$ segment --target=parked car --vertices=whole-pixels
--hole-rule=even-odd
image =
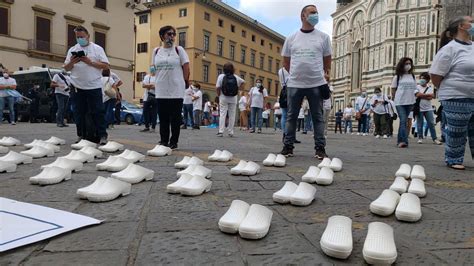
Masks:
[[[130,125],[137,123],[140,121],[143,111],[144,110],[140,107],[124,100],[122,100],[121,105],[122,105],[120,114],[120,118],[121,122],[125,122]]]

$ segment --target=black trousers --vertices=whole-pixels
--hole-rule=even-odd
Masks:
[[[341,128],[342,124],[342,121],[338,121],[340,122],[336,122],[335,127],[335,133],[337,133],[338,127],[341,135],[342,133],[342,126]]]
[[[158,110],[158,114],[160,121],[160,138],[161,136],[160,144],[165,145],[178,144],[179,137],[180,133],[180,127],[182,120],[182,116],[181,112],[183,107],[183,99],[156,99]],[[170,128],[171,130],[171,138],[170,135]]]
[[[144,111],[146,108],[147,112],[145,114],[144,118],[145,128],[149,128],[151,124],[152,129],[155,129],[156,125],[157,115],[157,100],[153,94],[153,96],[149,95],[147,101],[146,100],[143,107]]]
[[[115,120],[115,124],[120,125],[121,119],[120,120],[121,106],[121,102],[119,102],[115,104],[115,110],[114,114]]]

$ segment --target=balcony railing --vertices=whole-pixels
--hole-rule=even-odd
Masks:
[[[67,50],[66,46],[58,44],[56,44],[44,41],[36,40],[28,40],[28,50],[31,51],[39,53],[50,54],[58,56],[65,56],[67,51]]]

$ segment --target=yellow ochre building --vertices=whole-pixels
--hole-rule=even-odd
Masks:
[[[184,47],[190,59],[190,65],[191,71],[190,80],[200,83],[203,90],[204,97],[214,102],[215,92],[215,84],[217,76],[223,72],[223,65],[227,62],[232,62],[236,70],[235,74],[241,76],[246,82],[246,90],[250,89],[255,83],[256,79],[261,78],[270,95],[268,102],[274,102],[280,91],[280,86],[277,73],[282,64],[281,51],[285,37],[220,1],[202,0],[156,0],[145,3],[147,10],[136,12],[135,25],[136,32],[135,79],[134,98],[140,99],[144,93],[140,82],[150,67],[152,48],[159,46],[161,43],[158,33],[162,26],[171,25],[177,29],[176,44]]]

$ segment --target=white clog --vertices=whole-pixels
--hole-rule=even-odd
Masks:
[[[205,178],[210,178],[212,175],[212,170],[201,165],[194,165],[193,172],[191,173],[193,176],[197,176]],[[192,164],[191,166],[193,166]]]
[[[69,169],[74,172],[78,172],[82,170],[84,164],[78,161],[62,158],[59,157],[52,163],[45,165],[41,166],[41,168],[54,167],[54,166],[62,168]]]
[[[334,172],[328,167],[322,167],[316,179],[315,180],[318,185],[328,185],[332,184],[334,175]]]
[[[197,157],[193,156],[193,158],[192,156],[188,162],[188,165],[204,165],[204,162],[202,160]]]
[[[302,181],[304,182],[311,183],[315,183],[318,176],[320,172],[320,170],[318,167],[314,166],[310,166],[306,173],[302,176]]]
[[[276,157],[276,158],[273,165],[276,167],[284,167],[286,164],[286,157],[284,155],[278,154]]]
[[[49,149],[39,146],[34,146],[34,147],[30,149],[25,151],[21,151],[20,153],[27,156],[31,157],[35,159],[37,158],[50,157],[54,156],[54,150]]]
[[[153,179],[154,175],[154,171],[135,164],[131,163],[123,170],[119,172],[115,173],[112,174],[111,177],[115,178],[122,181],[132,184],[138,183],[143,181],[144,180],[148,181]]]
[[[182,186],[183,186],[191,180],[194,177],[190,174],[182,173],[184,174],[181,174],[179,179],[176,181],[168,185],[167,186],[167,192],[171,194],[175,194],[180,193],[180,190]]]
[[[115,160],[114,160],[109,164],[107,166],[106,171],[113,172],[118,172],[124,170],[132,162],[122,157],[118,157],[118,155]]]
[[[426,179],[425,170],[423,166],[419,165],[414,165],[413,167],[410,175],[412,179],[419,179],[424,180]]]
[[[193,178],[188,182],[183,185],[179,188],[179,192],[183,195],[190,196],[197,196],[210,191],[212,184],[212,182],[203,177],[197,176],[193,176]]]
[[[338,172],[342,170],[342,166],[343,166],[342,160],[341,160],[338,158],[333,158],[331,161],[329,168],[331,168],[334,172]]]
[[[233,175],[240,175],[247,164],[247,161],[243,160],[240,160],[238,164],[234,167],[230,169],[230,173]]]
[[[93,147],[83,147],[80,151],[89,155],[95,156],[93,157],[95,158],[101,158],[103,156],[103,152]]]
[[[22,145],[27,148],[31,148],[37,144],[40,143],[44,142],[43,140],[35,139],[32,142]]]
[[[352,227],[352,221],[350,218],[343,216],[336,215],[329,217],[327,225],[325,231],[324,231],[320,241],[320,245],[323,252],[328,256],[340,259],[345,259],[349,257],[351,253],[353,248]]]
[[[8,153],[9,149],[7,147],[1,146],[0,147],[0,154],[3,154]]]
[[[329,158],[324,158],[318,166],[320,169],[324,167],[330,167],[331,163],[331,159]]]
[[[273,201],[283,204],[289,203],[291,197],[297,189],[298,187],[299,186],[290,181],[286,181],[283,187],[279,190],[273,194]]]
[[[316,192],[316,188],[314,187],[310,184],[304,182],[300,182],[295,192],[291,195],[290,199],[290,203],[293,205],[300,206],[306,206],[310,204],[314,199]]]
[[[266,166],[273,166],[275,162],[277,155],[272,153],[271,153],[266,157],[267,158],[263,160],[263,165]]]
[[[190,165],[183,170],[177,172],[177,176],[178,178],[183,174],[187,174],[192,175],[194,171],[194,169],[198,166],[196,165]]]
[[[113,200],[120,196],[125,196],[131,193],[131,184],[119,180],[114,178],[107,178],[102,184],[93,190],[89,191],[87,194],[87,199],[92,202],[104,202]]]
[[[242,169],[241,174],[241,175],[248,176],[252,176],[258,174],[260,171],[260,167],[257,163],[250,161],[248,161],[244,169]]]
[[[390,190],[396,191],[397,193],[402,194],[406,192],[408,187],[409,183],[404,177],[396,177],[392,185],[390,186]]]
[[[7,173],[15,172],[17,168],[17,164],[10,162],[6,162],[0,161],[0,173],[6,172]]]
[[[17,146],[21,144],[21,141],[15,138],[11,137],[2,137],[4,138],[0,139],[0,145],[5,146]]]
[[[407,179],[409,178],[411,173],[411,169],[410,165],[406,164],[401,164],[395,175],[395,176],[400,177],[398,176],[403,177]]]
[[[416,195],[421,198],[426,196],[426,191],[424,181],[420,179],[416,178],[414,180],[413,178],[408,189],[408,193],[411,193]]]
[[[148,150],[147,153],[147,155],[155,157],[161,157],[169,155],[173,154],[172,153],[172,149],[168,147],[161,145],[156,145],[152,150]]]
[[[72,150],[68,155],[59,157],[59,158],[63,158],[72,160],[77,161],[83,163],[89,163],[94,161],[94,155],[86,153],[80,151]]]
[[[189,166],[189,162],[191,158],[192,157],[186,156],[184,156],[182,160],[174,164],[175,168],[180,169],[184,169]]]
[[[43,185],[50,185],[59,183],[63,181],[63,180],[67,180],[71,179],[71,169],[63,168],[54,166],[52,167],[47,167],[43,168],[43,171],[37,175],[29,178],[30,183],[34,184]]]
[[[58,137],[53,136],[51,137],[47,140],[45,142],[55,145],[65,145],[66,143],[67,142],[63,139],[58,138]]]
[[[39,146],[45,148],[50,149],[54,151],[56,153],[60,151],[60,147],[56,145],[49,143],[48,143],[44,141],[38,141],[37,143],[32,146]]]
[[[9,151],[7,154],[1,157],[0,156],[0,161],[9,163],[20,164],[28,164],[32,163],[33,158],[30,156],[29,156],[15,152],[16,151]]]
[[[109,156],[105,161],[96,165],[96,169],[100,171],[106,171],[109,165],[113,162],[119,157],[117,156]]]
[[[100,176],[97,177],[97,178],[92,184],[85,187],[81,188],[77,190],[77,193],[81,199],[86,199],[89,192],[97,190],[97,188],[101,186],[107,179],[107,178]]]
[[[397,252],[392,227],[384,223],[378,222],[369,223],[367,236],[364,243],[363,250],[363,257],[368,264],[380,265],[379,264],[385,265],[389,265],[395,262],[397,257]]]
[[[421,219],[422,216],[420,199],[414,194],[408,193],[404,193],[400,198],[400,200],[395,212],[395,217],[396,215],[397,220],[409,222],[415,222]]]
[[[126,149],[120,154],[116,156],[121,157],[126,159],[133,163],[142,162],[144,161],[146,156],[138,152]]]
[[[79,150],[85,147],[92,147],[96,148],[97,146],[97,144],[87,140],[83,139],[77,143],[73,144],[71,144],[71,148],[74,149]]]
[[[233,154],[226,150],[223,150],[217,159],[217,161],[222,162],[227,162],[232,160],[233,158]]]
[[[212,153],[214,154],[209,155],[208,158],[209,161],[218,161],[222,153],[222,151],[220,150],[216,150]]]
[[[239,234],[242,238],[253,239],[260,239],[266,236],[269,230],[271,223],[273,212],[268,208],[258,204],[252,204],[250,207],[248,212],[246,216],[239,226]]]
[[[124,150],[124,145],[121,144],[117,142],[113,141],[109,141],[103,146],[99,146],[99,148],[98,149],[104,152],[112,153],[115,152]]]
[[[382,193],[375,201],[371,202],[370,207],[370,211],[375,214],[382,216],[388,216],[392,214],[395,210],[400,199],[400,195],[396,192],[392,190],[386,189],[382,192]]]
[[[238,200],[233,200],[230,207],[224,215],[219,219],[218,224],[220,231],[227,233],[233,234],[238,232],[240,225],[247,215],[248,211],[249,211],[250,205],[244,201]]]

